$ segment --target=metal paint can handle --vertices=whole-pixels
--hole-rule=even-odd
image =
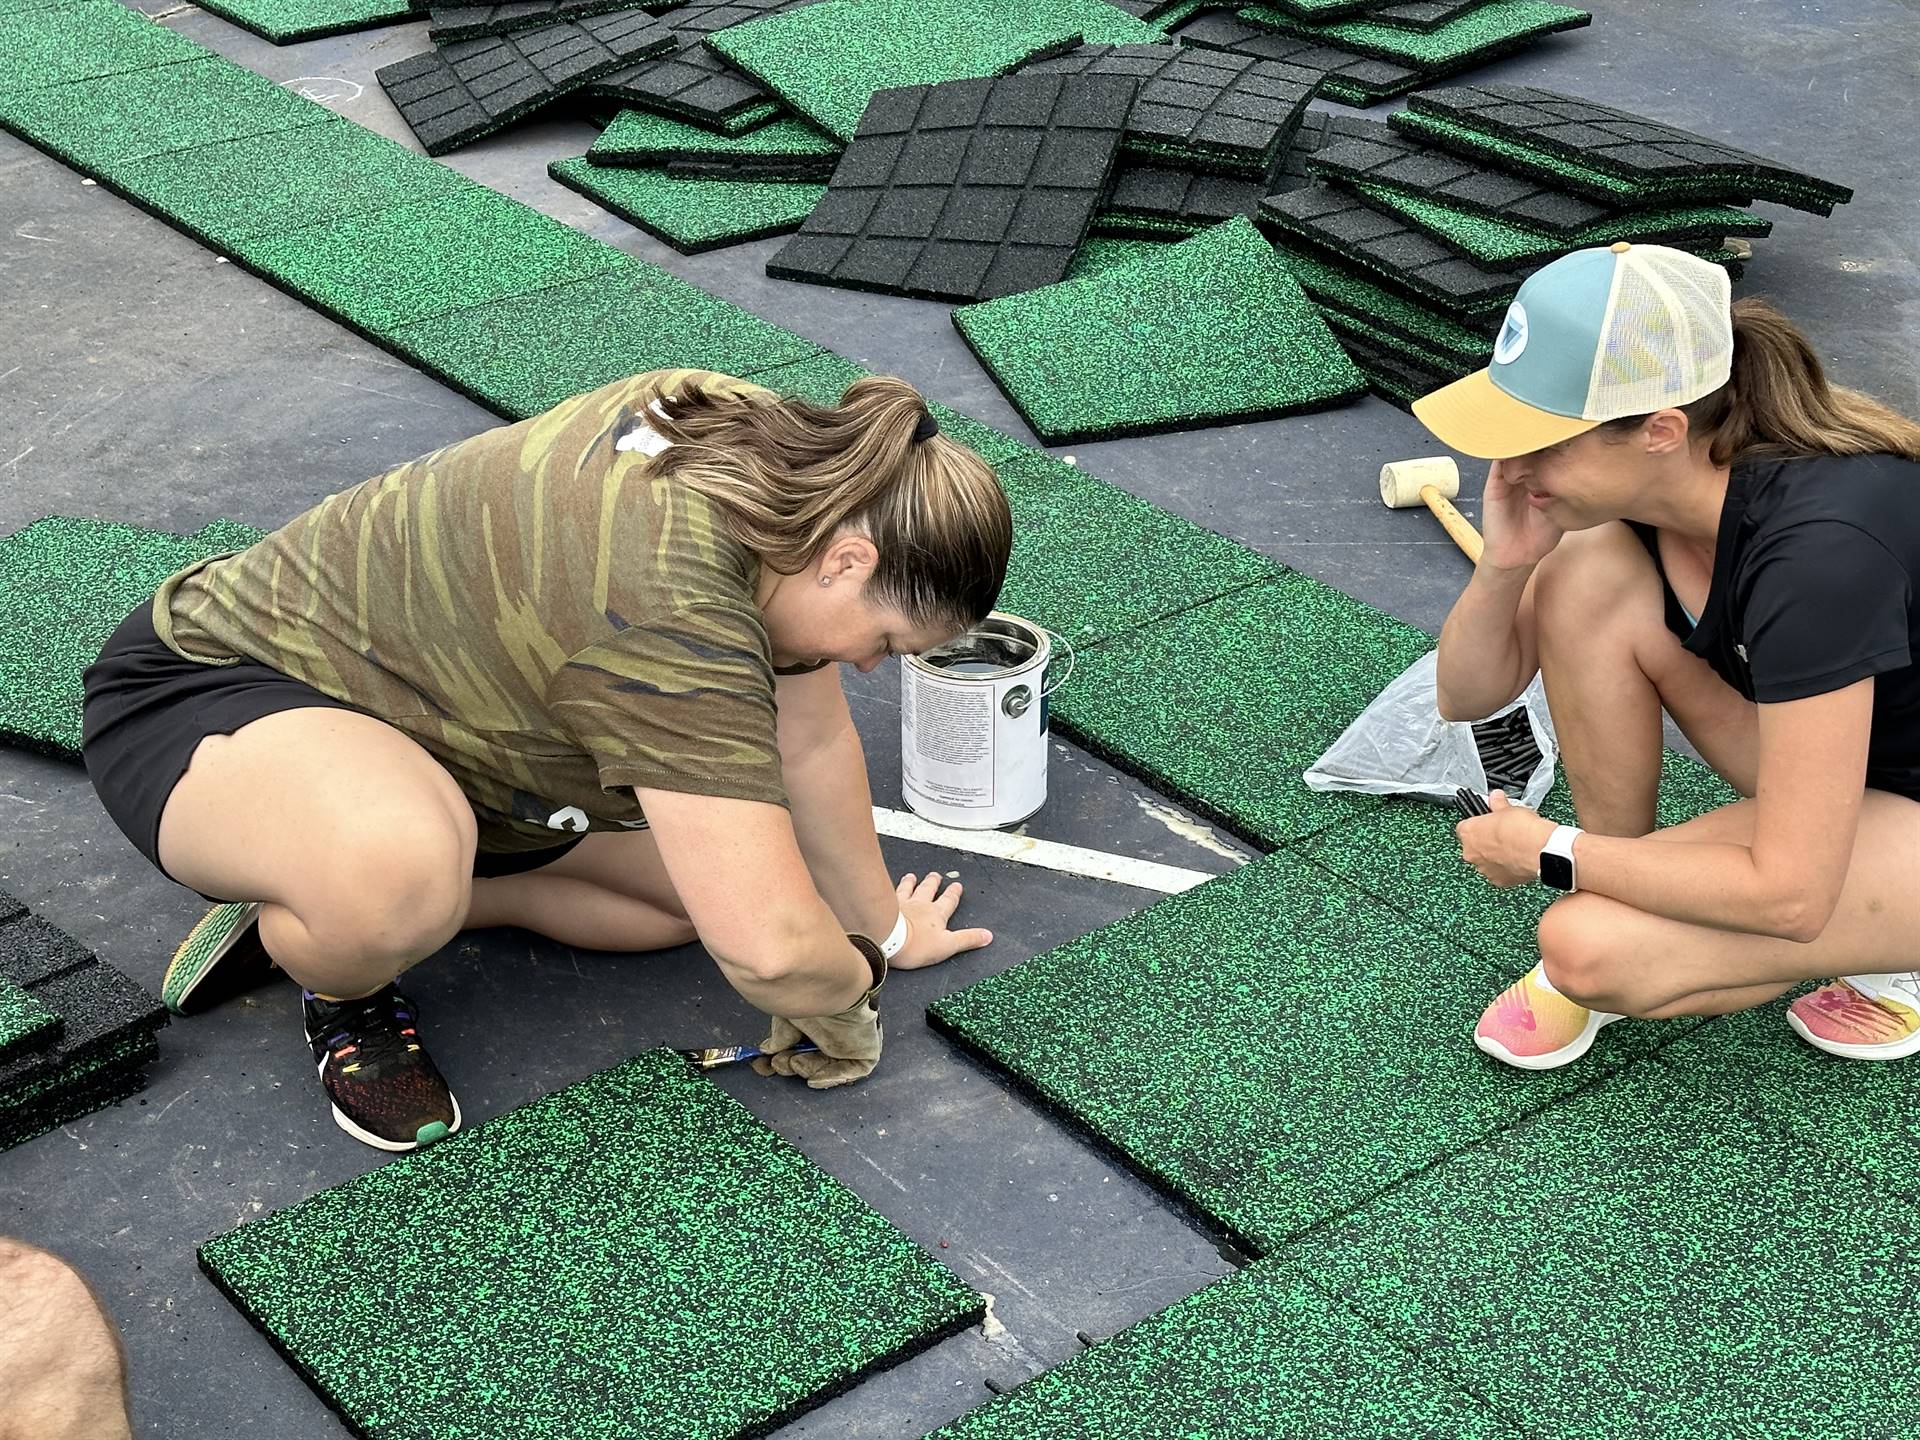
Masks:
[[[1044,627],[1040,627],[1058,649],[1065,652],[1065,669],[1057,681],[1051,679],[1054,661],[1050,659],[1046,676],[1043,680],[1040,698],[1045,699],[1064,687],[1071,677],[1077,661],[1076,651],[1065,636]]]

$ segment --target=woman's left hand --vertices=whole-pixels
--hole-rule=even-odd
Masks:
[[[954,930],[949,927],[963,893],[963,886],[956,881],[943,888],[940,872],[929,872],[923,879],[910,873],[900,879],[896,891],[902,913],[910,926],[904,947],[890,961],[893,969],[918,969],[944,962],[957,954],[987,946],[995,939],[990,931],[980,928]]]
[[[1493,790],[1488,797],[1490,814],[1464,819],[1455,826],[1464,859],[1497,888],[1509,888],[1538,881],[1540,852],[1556,827],[1553,822],[1524,807],[1511,804],[1502,790]]]

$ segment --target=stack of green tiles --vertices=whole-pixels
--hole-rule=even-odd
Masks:
[[[654,1051],[205,1243],[201,1266],[360,1436],[449,1440],[720,1440],[763,1433],[876,1371],[981,1320],[985,1305],[948,1270],[670,1051]]]
[[[1363,17],[1317,23],[1272,7],[1256,6],[1238,12],[1246,21],[1280,33],[1404,65],[1432,79],[1481,64],[1558,32],[1585,27],[1593,22],[1590,12],[1541,0],[1489,0],[1442,25],[1425,31],[1372,22]]]
[[[736,167],[768,172],[760,177],[821,179],[830,174],[843,145],[797,116],[782,116],[738,135],[725,135],[658,112],[624,109],[615,116],[585,155],[595,165],[653,167],[696,164],[713,168],[716,174]]]

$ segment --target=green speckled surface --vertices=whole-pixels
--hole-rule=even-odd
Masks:
[[[818,346],[608,246],[621,262],[616,268],[581,280],[451,312],[395,330],[384,338],[392,348],[496,412],[517,419],[544,411],[563,399],[623,377],[656,368],[701,367],[741,376],[819,355]]]
[[[1260,5],[1240,12],[1250,23],[1427,71],[1447,69],[1509,50],[1536,37],[1591,24],[1590,12],[1541,0],[1492,0],[1432,30],[1419,31],[1357,19],[1315,23]]]
[[[374,337],[438,315],[638,265],[619,250],[494,191],[478,186],[429,201],[408,204],[238,244],[234,256],[313,306]]]
[[[1321,1286],[1505,1413],[1526,1417],[1528,1434],[1559,1440],[1723,1440],[1735,1436],[1785,1440],[1904,1436],[1912,1430],[1912,1396],[1898,1378],[1920,1364],[1920,1335],[1909,1322],[1919,1285],[1911,1258],[1920,1248],[1920,1211],[1743,1102],[1744,1076],[1706,1074],[1647,1064],[1409,1181],[1282,1252]]]
[[[0,122],[82,170],[112,172],[126,162],[171,151],[321,124],[337,119],[328,110],[271,81],[196,48],[188,61],[76,83],[9,94],[5,62],[0,60]],[[11,24],[70,14],[66,11],[43,11],[16,18]]]
[[[849,385],[871,372],[831,352],[820,352],[757,372],[753,378],[756,383],[785,395],[829,406],[837,404]]]
[[[1063,45],[1078,34],[1088,44],[1153,44],[1167,41],[1163,31],[1100,0],[908,0],[829,0],[730,28],[710,37],[710,46],[782,98],[792,108],[843,141],[851,138],[868,101],[878,90],[1005,73],[1030,56]]]
[[[412,13],[406,0],[195,0],[197,6],[278,44],[287,44],[407,21]]]
[[[1467,257],[1498,265],[1552,258],[1576,249],[1624,240],[1657,243],[1742,236],[1763,236],[1771,231],[1772,223],[1741,208],[1719,205],[1671,206],[1624,214],[1607,221],[1570,232],[1549,232],[1468,211],[1393,188],[1363,183],[1351,186],[1377,208],[1399,215]]]
[[[997,605],[1065,635],[1076,646],[1096,642],[1244,587],[1275,579],[1283,568],[1255,552],[1156,507],[1048,455],[1031,453],[1002,463],[997,470],[1015,517],[1015,543],[1007,580]]]
[[[1076,279],[1157,255],[1174,241],[1140,237],[1090,236],[1078,248],[1067,278]]]
[[[1383,1440],[1516,1440],[1518,1435],[1478,1402],[1365,1322],[1327,1301],[1302,1275],[1285,1265],[1266,1261],[1219,1281],[935,1432],[928,1440],[1038,1440],[1042,1437],[1106,1440]]]
[[[20,93],[39,87],[61,85],[197,59],[205,54],[202,48],[134,10],[115,3],[76,3],[42,8],[11,10],[0,30],[0,116],[4,116]]]
[[[798,117],[784,116],[733,137],[661,113],[626,108],[617,115],[587,152],[587,158],[597,164],[659,165],[676,158],[719,159],[749,157],[760,160],[817,160],[838,155],[843,147],[838,141]]]
[[[230,530],[185,537],[92,519],[52,517],[36,521],[0,541],[0,632],[8,641],[0,650],[0,738],[70,758],[78,757],[81,736],[82,672],[117,625],[169,575],[198,559],[234,548]]]
[[[663,169],[597,165],[580,156],[551,162],[549,172],[555,179],[686,255],[796,230],[825,193],[824,183],[670,177]]]
[[[953,311],[955,326],[1039,436],[1049,444],[1248,420],[1328,407],[1359,396],[1365,382],[1253,223],[1237,218],[1132,263]]]
[[[479,188],[459,173],[343,118],[293,130],[170,152],[116,166],[113,185],[217,250],[256,238]]]
[[[1532,1075],[1502,1065],[1475,1049],[1471,1032],[1485,1005],[1513,978],[1303,858],[1281,852],[990,978],[930,1006],[930,1021],[997,1065],[1049,1107],[1064,1112],[1154,1181],[1260,1253],[1363,1202],[1384,1188],[1485,1138],[1648,1050],[1668,1028],[1622,1024],[1577,1065]]]
[[[768,1429],[873,1369],[913,1353],[982,1317],[981,1299],[880,1216],[669,1051],[654,1051],[204,1244],[201,1265],[360,1435],[448,1440],[714,1440]]]
[[[1390,681],[1433,645],[1429,636],[1304,575],[1288,571],[1273,583],[1255,586],[1083,652],[1075,680],[1055,697],[1055,722],[1068,733],[1263,846],[1281,845],[1378,804],[1370,798],[1311,793],[1299,775]]]
[[[44,1044],[57,1034],[60,1019],[30,994],[4,979],[0,979],[0,1058]]]

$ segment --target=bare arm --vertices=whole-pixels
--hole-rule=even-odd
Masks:
[[[775,1016],[833,1015],[854,1006],[872,983],[870,969],[813,883],[786,810],[775,804],[638,787],[635,794],[647,817],[670,879],[702,941],[731,985],[752,1005]]]
[[[875,832],[863,749],[844,697],[836,665],[815,671],[777,678],[778,732],[783,777],[792,807],[793,829],[816,888],[847,929],[882,941],[894,927],[901,908]]]
[[[1484,550],[1473,576],[1442,629],[1437,660],[1437,695],[1440,714],[1449,721],[1480,720],[1520,696],[1538,670],[1532,579],[1540,562],[1557,546],[1564,533],[1528,502],[1525,485],[1506,476],[1507,461],[1491,464],[1483,494]]]

